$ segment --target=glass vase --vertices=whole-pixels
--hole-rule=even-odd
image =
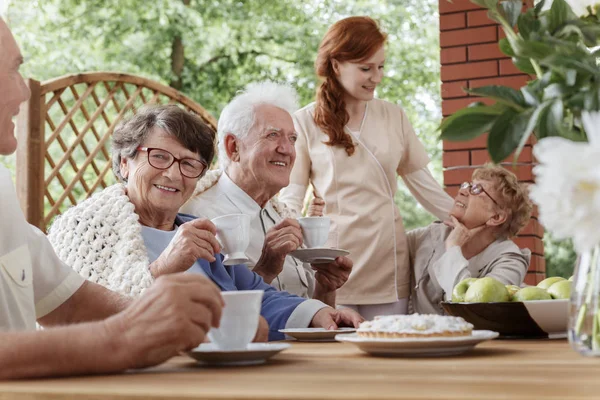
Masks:
[[[592,250],[580,254],[578,258],[574,274],[574,278],[572,292],[569,307],[569,316],[568,335],[571,346],[582,355],[591,356],[600,356],[600,320],[599,311],[600,289],[600,245],[596,245]]]

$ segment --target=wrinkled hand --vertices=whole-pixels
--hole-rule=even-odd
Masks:
[[[310,327],[324,328],[330,330],[336,329],[340,326],[348,326],[358,328],[360,324],[364,319],[362,316],[353,310],[348,308],[336,309],[330,307],[326,307],[318,311],[314,316],[311,322]]]
[[[352,270],[353,264],[352,260],[346,257],[337,257],[333,262],[325,264],[311,264],[312,269],[316,271],[315,276],[316,284],[315,291],[325,292],[329,292],[337,290],[346,283]]]
[[[324,200],[313,193],[314,197],[310,203],[307,212],[307,216],[314,217],[319,217],[323,216],[323,215],[325,204]]]
[[[216,227],[212,222],[206,219],[196,219],[182,224],[167,247],[161,254],[155,262],[150,265],[150,269],[153,276],[157,277],[162,275],[185,271],[191,267],[199,258],[205,259],[211,262],[215,261],[215,255],[221,251],[221,247],[215,236],[216,234]]]
[[[461,247],[470,241],[474,237],[484,229],[486,228],[486,224],[470,229],[469,229],[457,220],[454,216],[450,216],[450,221],[443,222],[448,226],[453,227],[453,229],[445,241],[445,245],[446,251],[455,246]]]
[[[264,242],[261,256],[253,270],[263,278],[268,284],[280,274],[282,270],[285,258],[290,252],[295,250],[302,245],[302,231],[298,222],[294,219],[286,218],[267,231]]]
[[[116,357],[123,357],[124,368],[139,368],[158,364],[181,352],[194,348],[204,341],[206,335],[211,327],[218,327],[224,302],[217,286],[208,279],[200,275],[178,273],[160,277],[145,293],[122,312],[104,321],[108,337],[117,338]]]
[[[256,334],[253,340],[253,342],[267,342],[268,340],[269,329],[269,325],[267,321],[264,317],[260,316],[259,319],[259,323]]]

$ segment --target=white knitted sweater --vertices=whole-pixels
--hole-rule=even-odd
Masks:
[[[138,296],[153,283],[153,278],[149,270],[149,260],[141,232],[142,228],[134,207],[126,194],[124,185],[117,184],[107,188],[57,217],[51,226],[48,237],[60,259],[85,278],[120,293],[131,296]]]

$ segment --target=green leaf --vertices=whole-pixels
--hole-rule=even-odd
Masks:
[[[542,10],[546,1],[549,1],[547,0],[541,0],[535,5],[534,10],[536,15],[540,13]]]
[[[532,87],[526,86],[525,86],[520,89],[521,93],[522,94],[527,105],[531,106],[535,106],[539,105],[540,101],[535,91]]]
[[[495,105],[491,106],[480,106],[463,108],[444,120],[440,126],[441,133],[440,138],[445,140],[456,141],[465,141],[470,140],[484,133],[488,132],[496,119],[506,108],[500,105]]]
[[[528,111],[522,114],[519,118],[525,117],[530,114],[524,131],[515,152],[514,162],[516,162],[519,156],[532,133],[537,123],[540,114],[544,108],[549,104],[543,103],[533,110],[533,112]]]
[[[515,54],[512,48],[508,39],[504,38],[500,40],[498,44],[501,51],[506,55],[511,57],[515,56]]]
[[[558,83],[552,83],[545,88],[543,94],[543,99],[546,100],[556,98],[562,98],[566,91],[566,90],[562,84]]]
[[[513,57],[512,61],[516,68],[523,72],[531,75],[535,75],[537,73],[536,72],[529,58]]]
[[[523,5],[521,0],[507,0],[500,3],[500,7],[501,13],[505,18],[511,26],[515,26],[520,15]]]
[[[507,87],[496,85],[490,85],[472,89],[468,89],[467,92],[474,95],[490,98],[496,101],[511,107],[519,111],[523,110],[526,105],[523,95],[518,91],[509,87]]]
[[[520,57],[536,59],[537,60],[542,59],[551,55],[555,53],[555,48],[548,44],[539,41],[518,39],[511,42],[512,47],[516,55]]]
[[[488,150],[494,163],[498,163],[507,158],[518,146],[521,140],[522,136],[526,134],[526,129],[533,110],[528,110],[524,113],[520,113],[510,108],[497,118],[490,131],[488,138]]]
[[[548,103],[541,111],[538,120],[536,130],[536,135],[539,139],[550,136],[558,136],[560,133],[559,126],[563,125],[563,103],[559,100],[555,100]]]
[[[539,22],[531,12],[527,12],[522,14],[518,17],[517,23],[517,27],[519,32],[523,39],[528,40],[532,31],[537,31],[539,28]]]
[[[553,0],[549,14],[549,26],[548,28],[550,32],[554,32],[561,27],[568,21],[577,19],[577,17],[574,13],[569,5],[563,0]]]

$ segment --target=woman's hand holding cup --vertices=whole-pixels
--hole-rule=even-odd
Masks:
[[[156,278],[161,275],[185,271],[191,267],[199,258],[205,259],[211,262],[215,261],[215,255],[221,251],[221,247],[215,236],[216,232],[216,227],[212,222],[206,219],[196,219],[182,224],[167,247],[161,254],[156,261],[151,264],[150,268],[152,275]]]

